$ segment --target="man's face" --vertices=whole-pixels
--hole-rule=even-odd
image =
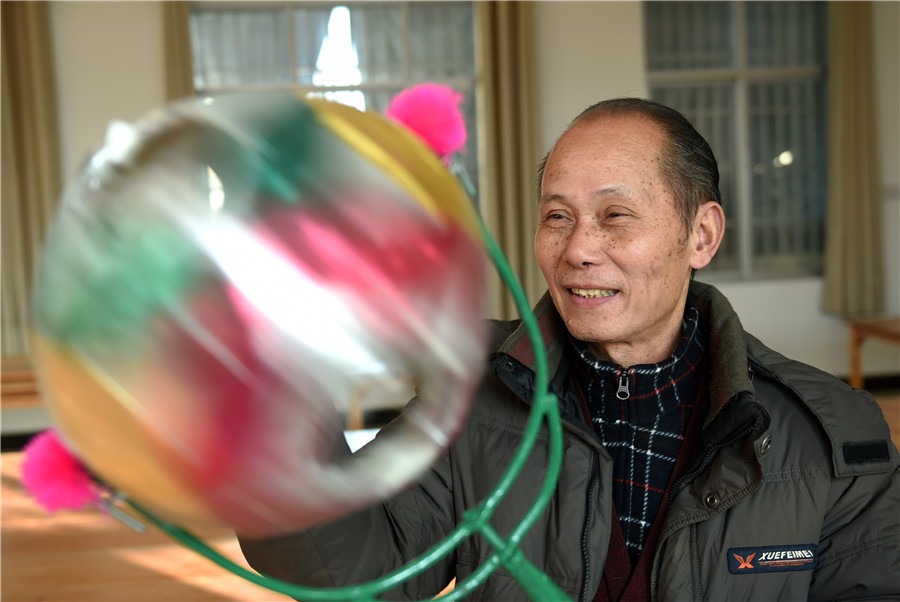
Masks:
[[[632,116],[601,116],[577,123],[560,138],[544,167],[535,252],[553,300],[572,335],[591,344],[597,356],[627,366],[661,361],[670,355],[677,342],[692,268],[703,267],[707,261],[696,258],[694,234],[685,232],[672,195],[657,169],[664,134],[657,124]]]

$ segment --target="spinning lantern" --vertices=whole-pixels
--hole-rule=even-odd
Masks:
[[[118,491],[153,523],[235,572],[242,572],[171,523],[218,523],[246,533],[278,533],[328,521],[392,494],[425,470],[459,432],[481,374],[484,355],[484,244],[513,293],[537,349],[543,348],[528,304],[458,180],[417,137],[381,116],[321,100],[303,100],[287,92],[181,102],[132,125],[113,124],[103,145],[67,189],[44,252],[35,295],[35,356],[45,400],[66,444],[104,484]],[[546,368],[538,357],[535,409],[522,449],[493,496],[459,528],[458,537],[486,528],[485,520],[520,469],[544,418],[551,424],[551,471],[534,509],[497,557],[518,574],[529,592],[560,594],[551,582],[512,550],[551,496],[562,456],[555,402],[546,392]],[[373,391],[399,403],[412,385],[418,394],[396,421],[360,450],[350,454],[342,435],[352,403]],[[308,599],[324,599],[317,590],[263,581],[262,585]],[[380,583],[344,591],[348,598],[367,597],[397,582],[394,575]],[[445,542],[413,570],[422,571],[453,543]],[[490,573],[482,571],[453,595],[460,596]]]
[[[35,298],[37,362],[53,419],[78,456],[106,482],[173,521],[215,521],[245,532],[276,532],[321,522],[396,491],[429,465],[460,428],[483,360],[483,248],[469,197],[432,152],[409,133],[380,116],[324,101],[304,101],[289,93],[233,96],[178,104],[133,126],[118,124],[66,193],[45,251]],[[342,433],[352,401],[375,389],[401,407],[412,385],[419,394],[398,425],[354,455],[347,452]]]

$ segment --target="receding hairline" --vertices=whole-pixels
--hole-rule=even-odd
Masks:
[[[562,138],[572,129],[582,123],[609,118],[633,118],[637,124],[644,121],[657,125],[661,138],[656,150],[656,160],[658,172],[671,189],[685,229],[690,232],[697,211],[703,202],[712,201],[721,204],[721,192],[719,188],[719,174],[717,162],[708,142],[696,129],[687,117],[676,109],[649,99],[625,97],[598,102],[585,109],[573,119],[539,164],[535,184],[536,195],[539,201],[542,196],[543,178],[548,160]]]
[[[616,110],[604,110],[600,109],[590,113],[584,112],[574,119],[560,135],[545,155],[539,165],[536,182],[536,194],[539,205],[544,199],[543,188],[543,179],[549,159],[560,143],[571,131],[579,127],[602,121],[619,119],[628,120],[632,119],[640,123],[647,123],[650,127],[649,132],[653,137],[655,163],[662,161],[666,146],[669,142],[670,137],[663,124],[637,109],[624,111]],[[656,170],[660,172],[659,165]]]

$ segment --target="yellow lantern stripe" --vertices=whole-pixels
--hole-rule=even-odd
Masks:
[[[351,107],[334,102],[317,99],[307,99],[322,124],[390,176],[432,215],[448,214],[460,222],[475,240],[481,241],[481,232],[469,198],[461,184],[446,168],[434,154],[410,132],[374,112],[363,112]]]
[[[32,338],[35,358],[41,369],[41,390],[54,422],[82,460],[105,481],[146,505],[162,511],[168,517],[200,522],[211,522],[212,512],[185,487],[161,458],[165,447],[144,427],[139,405],[110,379],[73,353],[35,333]]]

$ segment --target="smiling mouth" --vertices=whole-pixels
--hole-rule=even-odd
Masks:
[[[620,291],[613,289],[590,289],[570,288],[569,291],[573,294],[580,297],[589,299],[594,298],[609,297]]]

